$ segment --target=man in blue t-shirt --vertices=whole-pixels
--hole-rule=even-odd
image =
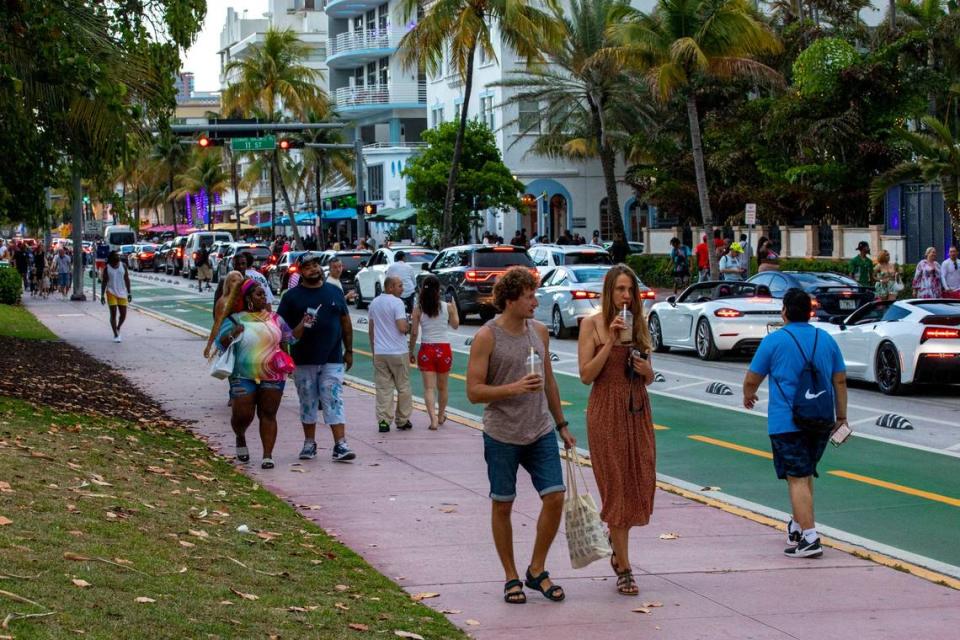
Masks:
[[[813,496],[813,478],[817,476],[816,466],[823,454],[832,431],[847,423],[847,394],[845,366],[839,347],[830,335],[810,324],[811,302],[809,295],[795,287],[784,294],[782,316],[786,326],[763,339],[750,365],[743,384],[744,406],[751,410],[758,400],[757,391],[765,377],[770,376],[768,411],[768,428],[777,478],[787,480],[793,516],[788,524],[788,539],[790,546],[783,552],[790,557],[817,557],[823,554],[815,526]],[[808,360],[812,361],[819,373],[832,381],[832,387],[819,392],[833,394],[836,423],[833,430],[822,432],[799,429],[794,422],[792,406],[800,374]]]
[[[342,392],[345,371],[353,365],[352,325],[343,292],[336,286],[323,282],[319,253],[307,252],[298,257],[300,280],[298,285],[286,291],[276,312],[286,321],[298,324],[304,317],[308,317],[304,334],[292,348],[292,356],[296,365],[294,376],[300,403],[300,413],[305,439],[299,458],[303,460],[315,458],[317,450],[315,438],[318,408],[322,408],[324,420],[331,428],[334,441],[332,457],[334,461],[347,461],[355,459],[355,454],[347,445],[345,434],[345,416]]]

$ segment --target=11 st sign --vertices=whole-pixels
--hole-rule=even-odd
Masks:
[[[232,150],[237,152],[256,151],[273,151],[276,147],[276,137],[273,135],[267,135],[267,136],[247,138],[233,138],[230,142]]]

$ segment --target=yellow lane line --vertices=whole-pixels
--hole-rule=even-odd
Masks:
[[[960,499],[954,498],[885,481],[862,475],[840,470],[832,470],[827,472],[828,474],[891,490],[894,491],[939,502],[956,507],[960,507]]]
[[[700,435],[688,435],[687,437],[694,440],[718,446],[769,459],[773,458],[772,453],[756,449]]]
[[[465,382],[466,380],[465,376],[452,372],[448,375],[452,378]],[[354,349],[355,352],[369,357],[373,357],[372,353],[364,350],[358,349]],[[561,406],[571,406],[572,402],[561,400]],[[415,368],[418,366],[414,363],[412,366]]]
[[[657,430],[667,430],[671,429],[669,427],[657,424],[654,424],[654,429]]]

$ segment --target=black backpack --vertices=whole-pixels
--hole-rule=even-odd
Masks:
[[[793,339],[805,361],[797,381],[796,391],[791,405],[793,421],[800,430],[821,433],[829,431],[835,426],[835,406],[832,382],[817,369],[814,360],[820,330],[815,329],[815,338],[811,357],[807,357],[795,336],[785,328],[781,330],[785,332]],[[771,376],[782,394],[786,398],[780,383]]]

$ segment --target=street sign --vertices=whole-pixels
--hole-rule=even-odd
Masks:
[[[271,135],[255,138],[234,138],[230,140],[231,149],[236,152],[259,151],[273,151],[276,147],[276,137]]]
[[[755,203],[747,203],[745,206],[745,224],[750,225],[756,225],[756,219],[757,207]]]

